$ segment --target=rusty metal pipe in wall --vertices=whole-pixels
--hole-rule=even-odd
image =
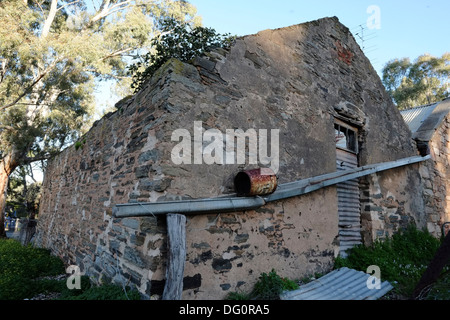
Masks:
[[[258,196],[267,195],[272,193],[276,190],[277,186],[277,178],[275,174],[272,169],[268,168],[260,168],[256,169],[239,172],[235,177],[234,182],[236,192],[238,196]]]

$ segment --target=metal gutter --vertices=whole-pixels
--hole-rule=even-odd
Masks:
[[[331,173],[297,181],[281,185],[275,192],[265,198],[266,202],[270,202],[304,194],[321,189],[321,188],[333,185],[350,180],[378,172],[387,170],[424,161],[431,159],[430,155],[424,157],[420,156],[411,157],[383,163],[369,165],[348,170],[342,170]]]
[[[226,196],[214,198],[194,199],[162,202],[117,204],[113,209],[113,216],[119,218],[146,216],[174,213],[190,215],[197,214],[235,212],[256,209],[261,207],[267,203],[301,195],[329,186],[378,172],[425,161],[431,158],[429,155],[424,157],[420,156],[405,158],[389,162],[382,163],[364,166],[349,170],[344,170],[279,185],[275,192],[265,197],[248,197]]]
[[[185,214],[202,214],[214,212],[220,213],[241,211],[246,210],[256,209],[266,204],[263,198],[259,197],[219,197],[217,198],[211,198],[188,200],[171,201],[150,203],[137,203],[117,204],[113,209],[113,216],[121,218],[128,217],[148,216],[172,213]]]

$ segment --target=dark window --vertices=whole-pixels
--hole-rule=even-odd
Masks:
[[[343,125],[335,123],[335,137],[336,147],[343,149],[345,149],[356,153],[358,152],[357,141],[357,134],[356,130],[355,130]]]

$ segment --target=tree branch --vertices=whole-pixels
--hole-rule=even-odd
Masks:
[[[44,24],[41,35],[41,39],[45,39],[46,38],[48,34],[52,23],[53,23],[57,10],[57,4],[58,0],[52,0],[51,3],[50,9],[47,17],[44,23]]]
[[[46,154],[39,155],[32,157],[24,157],[22,161],[21,161],[23,165],[25,165],[29,164],[33,162],[47,160],[52,157],[52,155],[48,153]]]
[[[103,1],[99,9],[99,12],[93,17],[91,22],[95,22],[98,20],[99,20],[104,17],[108,10],[108,5],[109,7],[110,0],[103,0]]]
[[[0,130],[6,130],[4,129],[9,130],[15,130],[17,129],[9,125],[0,125]]]
[[[78,2],[80,2],[80,0],[76,0],[69,3],[65,3],[67,4],[61,6],[56,10],[58,11],[62,9],[67,6],[69,6]]]
[[[38,2],[40,1],[35,1],[35,2],[40,9],[41,12],[44,13],[44,11],[40,3]],[[27,0],[24,0],[24,3],[26,7],[27,5]]]
[[[30,93],[32,89],[45,75],[43,72],[29,87],[25,89],[23,93],[18,96],[14,101],[8,104],[4,105],[0,107],[0,111],[6,109],[15,105],[24,97],[29,93]]]
[[[109,7],[110,3],[110,0],[104,0],[100,8],[100,12],[99,12],[93,17],[91,21],[92,23],[104,18],[113,13],[124,9],[128,7],[132,0],[125,0],[127,1],[117,3]]]
[[[2,59],[1,62],[0,79],[0,83],[3,82],[4,78],[6,73],[7,61],[6,59]]]
[[[110,9],[113,9],[117,7],[124,7],[122,8],[128,7],[128,4],[131,3],[132,0],[127,0],[123,2],[119,2],[112,6],[111,7]],[[125,5],[127,6],[124,6]]]
[[[123,53],[125,53],[134,50],[134,48],[128,47],[130,48],[115,50],[117,51],[112,52],[109,54],[105,56],[100,59],[101,61],[108,60],[106,59],[110,58],[121,55]]]
[[[17,104],[23,98],[32,91],[33,87],[38,83],[55,67],[57,63],[63,59],[63,57],[61,57],[57,59],[42,72],[16,99],[12,102],[7,104],[0,107],[0,111],[4,110]]]

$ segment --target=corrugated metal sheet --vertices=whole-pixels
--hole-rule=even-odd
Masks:
[[[337,184],[338,201],[339,227],[340,256],[346,256],[345,251],[357,245],[362,243],[361,230],[360,208],[359,191],[359,186],[358,179],[353,179]],[[336,162],[337,170],[347,170],[357,168],[358,163],[356,154],[337,148],[336,151]]]
[[[425,120],[426,120],[436,107],[438,103],[422,106],[400,111],[401,114],[405,122],[408,126],[412,133],[415,133],[420,127]]]
[[[324,276],[305,285],[296,290],[285,292],[279,296],[281,300],[374,300],[378,299],[394,288],[388,281],[380,282],[380,289],[370,288],[373,283],[370,278],[368,286],[369,274],[345,267],[333,271]]]

